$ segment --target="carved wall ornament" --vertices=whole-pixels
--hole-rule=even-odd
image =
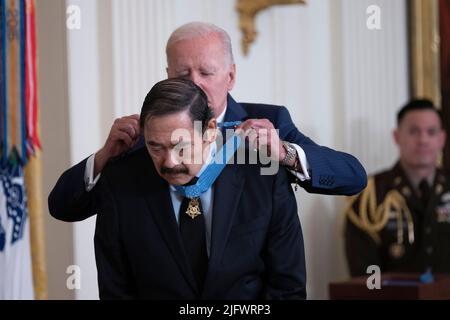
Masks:
[[[237,0],[236,9],[239,13],[239,26],[242,32],[241,47],[244,55],[248,55],[249,49],[250,44],[254,42],[257,36],[258,32],[256,31],[255,22],[256,15],[262,11],[272,6],[278,5],[291,4],[305,4],[305,0]]]

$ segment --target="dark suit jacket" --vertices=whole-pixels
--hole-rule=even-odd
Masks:
[[[225,121],[241,121],[253,118],[267,118],[272,122],[275,128],[279,129],[280,138],[298,145],[303,148],[310,166],[311,180],[300,183],[303,188],[309,192],[323,194],[346,195],[353,195],[363,190],[367,183],[366,172],[358,160],[349,154],[318,145],[298,131],[289,114],[288,110],[284,107],[270,105],[243,103],[237,103],[229,94],[227,111],[225,117]],[[85,192],[84,181],[84,172],[86,164],[86,159],[64,172],[49,195],[48,204],[51,215],[59,220],[68,221],[80,221],[96,214],[96,202],[92,192]],[[127,157],[144,146],[141,140],[132,151],[122,157]],[[94,190],[99,188],[95,186]]]
[[[174,215],[168,185],[156,172],[146,149],[141,148],[126,159],[118,161],[103,171],[101,202],[96,224],[95,246],[100,295],[104,299],[125,298],[164,299],[301,299],[306,297],[306,277],[303,240],[294,194],[288,182],[285,171],[281,170],[277,175],[267,176],[260,175],[260,167],[256,165],[227,165],[215,183],[213,204],[211,252],[209,262],[209,269],[203,290],[197,287],[182,245],[179,228]]]

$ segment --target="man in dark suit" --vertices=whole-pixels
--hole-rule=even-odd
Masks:
[[[144,134],[146,146],[105,168],[99,190],[94,192],[99,204],[95,237],[95,246],[100,296],[103,299],[127,298],[156,299],[304,299],[306,295],[306,277],[303,240],[294,194],[288,182],[285,169],[274,175],[262,175],[260,165],[228,163],[215,172],[215,159],[222,159],[216,143],[216,122],[207,103],[207,97],[200,88],[188,80],[174,78],[158,82],[145,98],[140,118],[140,127]],[[185,130],[183,135],[175,135],[176,130]],[[194,122],[201,124],[195,128]]]
[[[169,78],[180,77],[189,79],[201,87],[208,97],[208,102],[214,113],[218,123],[225,121],[243,121],[239,128],[246,132],[252,130],[255,147],[260,147],[258,141],[268,140],[272,158],[286,168],[291,181],[297,183],[309,192],[325,194],[346,195],[356,194],[366,186],[367,180],[365,171],[357,159],[349,154],[318,145],[298,131],[285,107],[259,104],[238,103],[227,93],[234,87],[236,71],[229,36],[225,31],[213,25],[204,23],[188,23],[174,31],[168,41],[166,50],[168,61],[167,73]],[[121,155],[125,158],[143,146],[137,114],[117,119],[113,125],[104,147],[94,154],[68,170],[61,176],[49,197],[49,211],[55,218],[66,221],[79,221],[96,214],[90,191],[95,189],[103,170],[111,160]],[[279,129],[279,133],[273,132],[273,128]]]

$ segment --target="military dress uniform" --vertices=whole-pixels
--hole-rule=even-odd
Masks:
[[[421,183],[421,190],[412,186],[398,162],[393,168],[370,177],[366,189],[358,195],[350,199],[346,211],[345,243],[348,265],[352,276],[366,275],[367,267],[371,265],[378,265],[382,272],[424,272],[430,270],[435,273],[450,273],[450,172],[437,169],[433,184],[426,188],[425,184]]]

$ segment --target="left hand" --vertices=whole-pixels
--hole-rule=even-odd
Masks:
[[[247,136],[251,147],[255,149],[262,150],[274,161],[279,161],[283,160],[286,156],[286,151],[278,134],[278,131],[274,127],[272,123],[267,119],[249,119],[240,124],[236,129],[237,134],[238,133],[242,132],[245,138]]]

